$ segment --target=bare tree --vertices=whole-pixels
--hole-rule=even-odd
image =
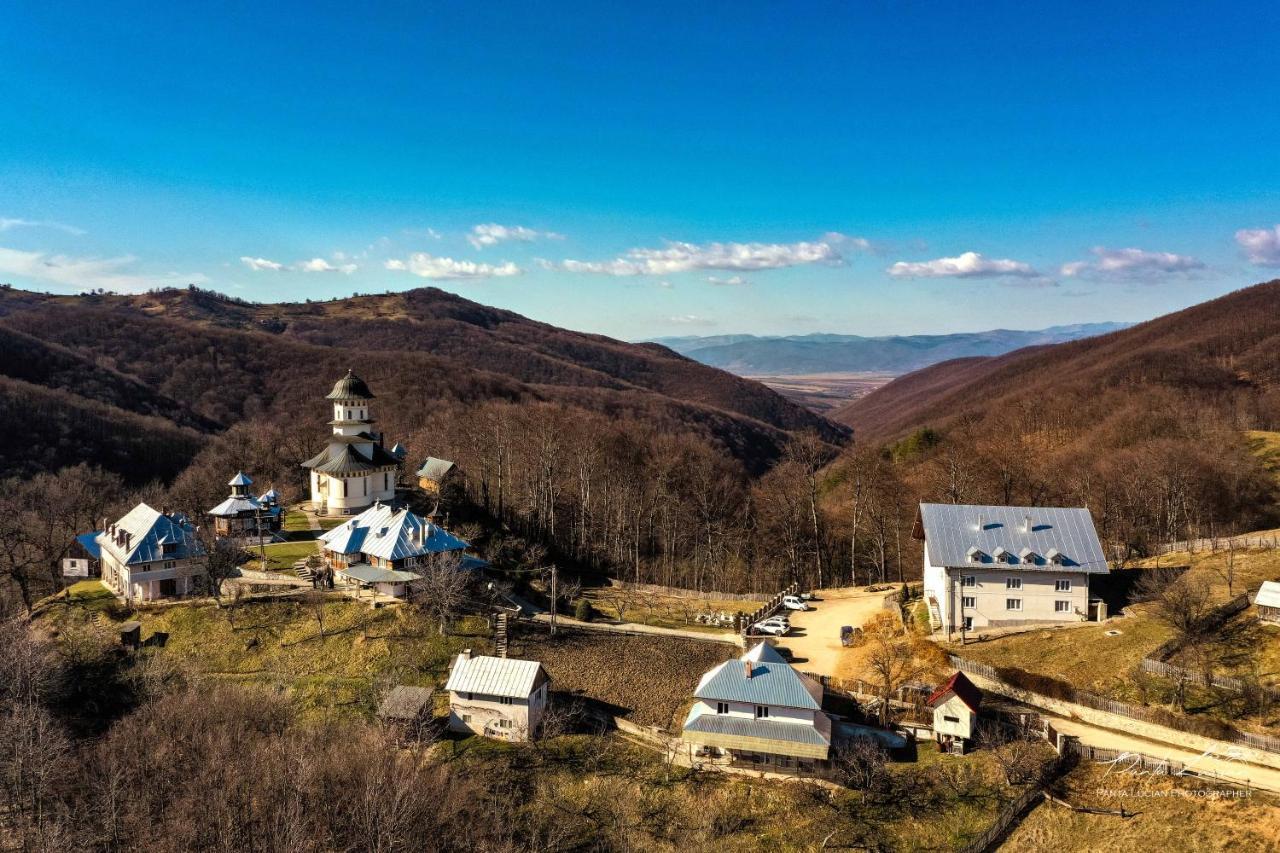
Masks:
[[[325,636],[325,625],[327,602],[327,595],[323,590],[311,589],[302,592],[298,599],[304,607],[316,619],[319,633],[317,639],[323,640]]]
[[[870,791],[882,789],[889,782],[889,774],[886,767],[886,755],[884,750],[873,737],[857,737],[844,742],[833,750],[832,765],[840,781],[847,787]]]
[[[1016,726],[992,720],[985,720],[980,723],[977,731],[979,745],[988,750],[1004,773],[1007,783],[1011,785],[1022,785],[1033,779],[1039,767],[1042,750],[1032,734]]]
[[[924,666],[917,658],[912,638],[903,630],[897,618],[886,611],[876,615],[864,629],[864,641],[870,645],[867,660],[867,664],[880,691],[879,721],[882,726],[888,725],[891,699],[902,685],[919,674]]]
[[[206,553],[203,564],[203,576],[206,588],[210,595],[220,604],[222,595],[224,581],[238,575],[242,552],[240,548],[225,539],[218,538],[209,533],[202,532],[201,537]]]
[[[442,635],[447,633],[448,626],[468,597],[470,578],[461,568],[461,559],[455,554],[438,554],[428,556],[413,569],[420,577],[409,585],[409,600],[439,623],[439,630]]]

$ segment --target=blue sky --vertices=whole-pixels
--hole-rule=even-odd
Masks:
[[[876,334],[1040,327],[1069,322],[1146,319],[1280,274],[1280,72],[1273,57],[1278,5],[1061,3],[605,4],[215,4],[7,3],[0,39],[0,282],[68,293],[92,286],[124,291],[191,282],[254,300],[319,298],[432,285],[556,324],[631,339],[667,334],[850,332]]]

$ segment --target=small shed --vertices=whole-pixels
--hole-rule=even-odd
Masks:
[[[429,456],[416,473],[420,488],[429,493],[438,495],[448,478],[457,472],[456,465],[451,461]]]
[[[935,740],[945,751],[963,754],[973,737],[983,693],[961,672],[957,671],[951,678],[928,697],[926,704],[932,711]]]
[[[403,685],[398,685],[391,689],[383,699],[377,710],[377,717],[384,723],[406,726],[415,726],[430,719],[433,714],[433,701],[434,692],[433,688]]]
[[[1254,603],[1258,611],[1258,618],[1262,621],[1280,625],[1280,581],[1266,581],[1261,586],[1254,599]]]

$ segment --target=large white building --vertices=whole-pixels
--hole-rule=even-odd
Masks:
[[[695,700],[683,725],[682,738],[692,745],[730,755],[734,759],[785,770],[806,769],[829,758],[832,741],[832,720],[821,708],[823,689],[816,681],[796,671],[773,647],[763,641],[739,658],[726,661],[703,675],[694,693]]]
[[[1089,576],[1108,573],[1108,565],[1088,509],[937,504],[922,503],[912,535],[924,541],[924,593],[934,630],[953,632],[1041,623],[1058,623],[1106,618],[1103,603],[1090,601]]]
[[[183,596],[200,592],[205,565],[206,551],[196,536],[195,527],[182,515],[157,511],[143,502],[127,514],[97,534],[96,541],[100,556],[101,578],[106,585],[129,601],[144,602],[166,597]]]
[[[324,451],[302,464],[309,469],[311,503],[317,514],[350,515],[359,513],[377,501],[394,500],[398,468],[402,459],[384,448],[381,434],[372,431],[371,402],[374,398],[366,383],[349,370],[326,397],[332,404],[332,434]]]
[[[538,661],[472,655],[471,650],[465,650],[456,658],[446,685],[449,696],[449,728],[453,731],[515,741],[524,741],[537,734],[548,703],[550,678]]]

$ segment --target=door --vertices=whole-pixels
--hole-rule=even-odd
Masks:
[[[164,579],[160,581],[160,595],[165,596],[173,596],[177,595],[176,579]]]

